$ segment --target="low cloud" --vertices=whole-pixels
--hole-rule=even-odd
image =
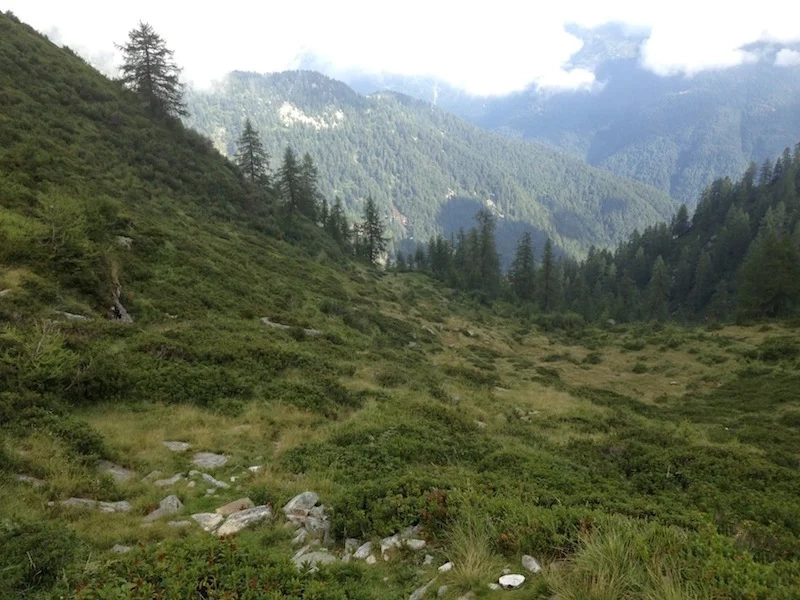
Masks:
[[[571,24],[592,28],[612,21],[650,31],[640,49],[641,66],[661,75],[693,74],[703,70],[725,68],[756,60],[756,55],[744,49],[749,44],[763,40],[783,46],[800,39],[800,11],[763,3],[757,11],[718,0],[680,0],[645,2],[630,0],[564,0],[548,4],[501,0],[481,4],[450,1],[410,0],[390,4],[364,0],[309,0],[299,9],[291,2],[257,4],[244,0],[232,0],[212,6],[145,0],[108,7],[107,0],[5,0],[6,7],[43,32],[58,26],[60,40],[106,70],[120,61],[113,44],[122,42],[140,19],[149,22],[166,39],[187,80],[202,87],[234,70],[271,72],[299,66],[301,57],[311,54],[330,66],[329,74],[358,71],[434,77],[476,95],[497,95],[524,89],[530,85],[553,90],[586,89],[597,85],[591,69],[573,67],[570,60],[582,49],[583,41],[564,28]],[[794,61],[796,52],[787,50],[776,57],[776,64]]]
[[[800,65],[800,52],[785,48],[777,52],[774,63],[776,66],[787,67]]]

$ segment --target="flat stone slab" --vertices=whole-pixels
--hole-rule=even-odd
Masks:
[[[178,513],[184,507],[178,497],[174,495],[170,495],[160,501],[158,508],[146,516],[143,520],[146,523],[154,521],[160,518]]]
[[[117,482],[123,483],[129,481],[135,476],[135,472],[112,462],[103,460],[98,463],[97,468],[99,472],[109,475]]]
[[[132,508],[131,504],[125,501],[111,502],[95,501],[97,500],[72,497],[59,503],[66,508],[75,508],[91,510],[98,510],[109,513],[122,512],[129,512]]]
[[[163,441],[163,445],[173,452],[184,452],[190,449],[193,446],[189,443],[181,441]]]
[[[218,488],[227,489],[231,488],[229,484],[216,479],[209,474],[203,473],[201,478],[208,483]]]
[[[228,457],[218,454],[207,452],[198,452],[193,457],[192,464],[209,469],[218,468],[224,466],[228,461]]]
[[[509,590],[517,589],[523,585],[525,581],[525,576],[518,574],[508,574],[500,577],[498,581],[499,585],[504,589]]]
[[[269,506],[259,506],[231,514],[215,533],[220,537],[237,533],[242,530],[258,523],[266,519],[271,518],[272,512]]]
[[[154,480],[153,484],[159,487],[166,487],[171,486],[176,484],[185,478],[182,473],[178,473],[169,478],[155,481]]]
[[[225,519],[225,517],[216,513],[197,513],[190,516],[206,531],[211,532],[221,525]]]
[[[409,539],[405,541],[405,546],[414,551],[419,551],[425,548],[427,544],[425,540],[417,539]]]
[[[292,559],[296,566],[301,570],[305,567],[308,567],[311,572],[317,571],[320,564],[329,564],[337,561],[338,559],[332,554],[328,552],[318,551],[297,556]]]
[[[241,498],[220,507],[215,510],[215,513],[226,517],[238,512],[256,507],[254,503],[250,498]]]
[[[538,561],[533,557],[529,555],[523,555],[521,561],[522,566],[529,571],[535,573],[540,573],[542,570],[542,568]]]
[[[373,546],[372,542],[367,542],[358,547],[353,556],[357,559],[365,560],[371,555]]]
[[[283,507],[283,512],[286,514],[292,514],[298,511],[306,511],[306,515],[316,505],[319,500],[319,496],[315,493],[310,491],[306,491],[296,496]]]

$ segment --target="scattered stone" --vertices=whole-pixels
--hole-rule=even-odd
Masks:
[[[16,479],[21,482],[29,484],[36,488],[44,486],[46,482],[42,480],[32,476],[23,474],[16,475]]]
[[[237,479],[237,476],[231,476],[230,478],[230,482],[235,483]]]
[[[104,502],[100,501],[97,507],[101,512],[113,513],[118,512],[127,512],[131,510],[132,506],[129,502],[125,501],[109,502]]]
[[[423,561],[423,565],[429,565],[433,564],[434,560],[434,558],[431,554],[426,554]]]
[[[442,585],[438,588],[437,593],[437,598],[444,598],[447,594],[447,592],[449,588],[447,585]]]
[[[388,537],[381,540],[381,553],[383,554],[391,549],[400,547],[401,543],[401,538],[399,534],[395,534],[392,536]]]
[[[412,348],[416,348],[420,345],[417,342],[411,341],[409,342],[408,343],[408,347],[414,349]]]
[[[673,380],[673,381],[670,382],[670,385],[678,385],[678,382]]]
[[[504,589],[498,584],[496,583],[489,583],[488,585],[489,589],[496,591]]]
[[[309,551],[311,547],[311,545],[305,545],[296,552],[292,559],[293,560],[295,560]]]
[[[4,297],[10,293],[12,289],[8,288],[1,291],[0,292],[0,298]]]
[[[190,488],[195,488],[196,486],[196,482],[194,481],[190,481],[187,483],[187,487]]]
[[[433,336],[436,336],[436,331],[431,327],[427,325],[421,327],[421,329],[426,332]]]
[[[451,395],[450,398],[450,403],[454,405],[458,405],[460,402],[460,397],[457,395]]]
[[[216,532],[218,536],[222,536],[234,534],[257,523],[269,518],[272,516],[272,510],[267,506],[259,506],[236,512],[229,516]]]
[[[189,450],[192,446],[191,444],[186,442],[180,441],[164,441],[163,445],[173,452],[181,453]]]
[[[471,591],[470,591],[458,598],[458,600],[473,600],[477,597],[475,593]],[[490,584],[493,585],[497,585],[495,584]]]
[[[306,491],[296,496],[283,507],[283,512],[288,515],[296,513],[298,511],[306,511],[306,514],[316,505],[319,500],[319,496],[315,493],[310,491]]]
[[[308,530],[301,528],[291,543],[294,546],[304,543],[308,537]]]
[[[307,567],[311,573],[318,571],[318,564],[329,564],[337,561],[337,558],[329,552],[321,551],[316,551],[294,558],[293,561],[299,570],[301,570],[305,567]]]
[[[170,495],[160,501],[159,507],[146,516],[143,520],[146,523],[152,522],[162,517],[178,513],[184,507],[176,495]]]
[[[485,422],[478,420],[476,420],[476,424],[479,429],[484,429],[488,426],[487,425]]]
[[[371,556],[372,548],[372,542],[367,542],[358,547],[353,556],[357,559],[366,560]]]
[[[502,572],[504,576],[505,575],[511,574],[511,570],[508,568],[504,568]]]
[[[192,522],[185,520],[182,520],[178,521],[171,521],[167,522],[167,525],[174,528],[182,528],[186,527],[191,526]]]
[[[266,325],[275,329],[282,330],[288,330],[293,328],[290,326],[278,323],[272,321],[266,317],[261,318],[261,322]],[[306,328],[302,330],[306,336],[317,336],[323,333],[319,330]]]
[[[377,563],[377,559],[374,555],[370,554],[365,560],[366,564],[373,565]]]
[[[202,479],[208,483],[218,488],[229,489],[230,485],[226,483],[216,479],[212,476],[208,474],[204,473],[202,475]]]
[[[426,547],[426,541],[419,539],[410,539],[405,542],[405,545],[413,551],[419,551]]]
[[[517,589],[522,586],[525,581],[525,577],[523,575],[515,574],[508,574],[510,575],[505,575],[499,578],[498,582],[502,588],[508,590]]]
[[[228,461],[228,457],[218,454],[207,452],[199,452],[194,455],[192,462],[197,466],[210,469],[221,467],[225,465]]]
[[[113,502],[99,502],[92,499],[76,498],[74,497],[60,502],[61,505],[68,508],[93,509],[97,509],[103,512],[111,513],[120,512],[128,512],[132,508],[131,504],[125,501]]]
[[[252,472],[253,473],[258,473],[262,471],[264,467],[262,466],[264,465],[256,465],[248,467],[248,471]]]
[[[542,570],[542,568],[538,561],[533,557],[529,555],[523,555],[521,562],[522,566],[529,571],[535,573],[540,573]]]
[[[283,528],[289,530],[296,530],[302,527],[301,524],[291,520],[288,520],[283,524]]]
[[[118,553],[122,554],[130,552],[132,549],[132,547],[125,545],[120,544],[116,544],[111,548],[110,552]]]
[[[506,388],[498,386],[497,386],[493,389],[497,392],[502,393],[509,392],[510,390]]]
[[[346,538],[344,546],[346,552],[353,552],[357,550],[360,546],[360,540],[353,538]]]
[[[131,470],[127,469],[122,466],[106,460],[103,460],[99,462],[97,467],[100,472],[111,476],[115,481],[120,483],[128,481],[134,477],[136,473]]]
[[[215,510],[216,513],[226,517],[238,512],[253,508],[256,506],[250,498],[241,498],[220,507]]]
[[[452,562],[446,562],[446,563],[442,565],[438,568],[438,572],[441,573],[445,573],[451,571],[453,567],[454,566]]]
[[[315,517],[308,517],[305,522],[305,528],[309,535],[316,537],[323,538],[327,535],[330,526],[327,520],[320,519]]]
[[[428,590],[433,584],[435,580],[433,579],[428,582],[428,583],[421,587],[416,590],[410,595],[409,600],[421,600],[426,594]]]
[[[55,311],[65,317],[69,320],[86,321],[90,321],[91,318],[79,314],[71,313],[64,311]]]
[[[142,483],[149,483],[156,479],[162,475],[162,472],[158,470],[153,470],[155,471],[152,471],[141,480]]]
[[[616,325],[616,321],[615,320],[610,318],[610,319],[607,320],[607,324],[611,326],[615,326]]]
[[[222,515],[215,513],[197,513],[190,516],[207,532],[213,532],[225,519]]]
[[[178,473],[167,479],[158,480],[153,482],[154,485],[160,487],[166,487],[174,485],[185,478],[182,473]]]

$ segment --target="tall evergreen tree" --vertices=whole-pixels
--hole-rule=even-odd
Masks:
[[[666,264],[660,254],[654,262],[650,279],[647,290],[648,313],[652,316],[659,319],[665,319],[668,315],[668,303],[670,288],[670,282],[669,275]]]
[[[387,244],[387,240],[384,236],[384,228],[375,202],[371,196],[367,198],[364,208],[363,221],[361,226],[362,234],[362,256],[373,264],[377,264],[381,256],[386,250]]]
[[[527,231],[522,237],[517,247],[514,260],[509,273],[509,277],[515,296],[520,302],[529,303],[535,300],[535,274],[534,254],[531,234]]]
[[[540,268],[538,270],[539,279],[538,283],[539,297],[539,306],[541,311],[546,313],[555,311],[557,308],[561,284],[559,276],[558,267],[555,260],[552,240],[549,237],[545,244]]]
[[[501,283],[501,275],[499,255],[496,248],[495,229],[495,220],[493,215],[488,209],[484,208],[477,213],[476,217],[479,246],[477,259],[479,268],[480,278],[478,289],[484,292],[488,299],[494,299],[499,295]]]
[[[121,80],[128,87],[141,95],[152,113],[173,116],[183,116],[188,114],[183,98],[183,86],[179,79],[181,70],[173,60],[173,51],[168,49],[164,41],[149,24],[140,22],[138,26],[129,32],[128,43],[116,46],[123,53],[123,63],[121,67]]]
[[[287,147],[284,153],[283,162],[278,173],[279,188],[281,197],[287,209],[290,216],[300,212],[300,207],[302,203],[300,199],[301,192],[300,171],[296,156],[291,147]]]
[[[299,169],[299,189],[296,202],[298,211],[314,223],[317,219],[318,208],[321,198],[318,186],[318,170],[309,153],[304,153]]]
[[[237,151],[235,157],[235,162],[248,180],[254,184],[269,186],[268,168],[269,162],[269,156],[264,148],[257,131],[248,117],[241,135],[237,141]]]
[[[350,227],[345,212],[341,198],[337,196],[331,209],[327,221],[324,226],[328,234],[343,247],[347,247],[350,243]]]

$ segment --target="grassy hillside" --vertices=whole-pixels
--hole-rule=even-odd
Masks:
[[[552,320],[519,317],[500,304],[493,311],[465,303],[421,274],[381,273],[346,261],[312,227],[285,231],[267,210],[250,209],[237,173],[200,138],[175,123],[149,121],[130,97],[77,59],[6,15],[0,15],[0,77],[4,143],[0,147],[0,579],[3,594],[16,598],[301,598],[323,600],[404,598],[433,579],[425,597],[459,598],[471,591],[478,598],[794,598],[800,582],[797,379],[800,375],[797,331],[778,325],[705,331],[661,326],[568,330]],[[190,518],[244,496],[277,512],[290,498],[306,489],[320,494],[332,538],[323,544],[338,560],[348,537],[375,541],[377,563],[335,561],[313,573],[292,564],[292,532],[278,516],[228,538],[207,534]],[[229,462],[211,473],[217,484],[190,472],[193,451],[225,453]],[[415,525],[426,548],[378,550],[381,538]],[[131,504],[130,511],[115,513],[64,506],[69,497]],[[118,284],[134,324],[107,320],[105,315]],[[517,592],[491,590],[506,567],[529,578]],[[141,521],[171,493],[184,505],[173,517]],[[136,472],[125,482],[102,473],[102,459]],[[519,566],[523,553],[535,556],[544,568],[536,575]],[[163,441],[192,443],[189,453],[170,452]],[[154,479],[184,476],[159,488]],[[436,569],[447,560],[455,566],[444,574]],[[260,317],[292,327],[270,328]]]
[[[471,226],[471,218],[486,201],[492,201],[509,246],[501,249],[510,254],[523,229],[535,230],[537,241],[551,235],[558,246],[571,253],[585,252],[590,245],[611,246],[633,230],[670,216],[677,209],[674,202],[654,189],[610,175],[544,146],[511,140],[484,131],[456,117],[405,96],[388,93],[362,97],[343,84],[308,70],[267,75],[232,73],[214,90],[193,93],[189,98],[189,124],[211,137],[219,148],[230,154],[248,116],[256,126],[272,156],[279,158],[287,144],[302,152],[309,151],[315,158],[322,176],[323,192],[330,197],[339,194],[351,209],[360,213],[363,200],[370,193],[382,208],[397,239],[412,237],[426,242],[436,232],[450,233]]]

